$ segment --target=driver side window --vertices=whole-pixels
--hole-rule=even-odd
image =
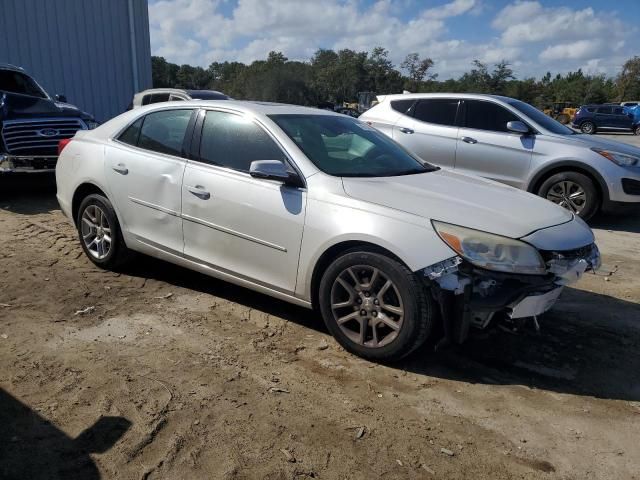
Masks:
[[[489,101],[473,100],[465,100],[465,127],[480,130],[499,132],[508,132],[507,123],[511,121],[520,121],[518,117],[502,106]]]
[[[243,172],[249,172],[251,163],[256,160],[278,160],[286,162],[286,157],[280,148],[268,134],[257,124],[241,115],[217,111],[207,111],[203,125],[199,157],[202,162],[229,168]]]

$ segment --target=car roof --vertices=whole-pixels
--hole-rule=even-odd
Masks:
[[[12,64],[0,62],[0,69],[7,70],[16,71],[24,73],[24,69],[21,67]]]
[[[344,115],[326,110],[313,107],[271,102],[240,100],[204,100],[197,99],[177,102],[164,102],[151,104],[135,110],[140,113],[169,108],[184,107],[188,106],[205,108],[218,107],[228,110],[234,110],[244,113],[253,113],[259,115],[290,114],[307,115],[329,115],[333,116],[344,117]]]
[[[172,88],[151,88],[153,89],[148,89],[140,92],[136,95],[144,95],[156,93],[180,93],[184,94],[188,92],[184,89]]]
[[[517,100],[509,97],[497,95],[470,93],[458,93],[453,92],[449,93],[420,93],[398,94],[378,95],[377,98],[379,102],[390,100],[416,99],[437,98],[449,98],[454,97],[458,98],[479,99],[494,99],[506,102]]]

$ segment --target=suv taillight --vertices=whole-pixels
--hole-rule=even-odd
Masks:
[[[70,139],[63,139],[59,141],[58,146],[58,156],[60,155],[66,146],[70,143],[72,139],[68,138]]]

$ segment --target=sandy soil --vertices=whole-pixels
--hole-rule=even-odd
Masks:
[[[0,187],[0,478],[211,479],[432,479],[640,479],[640,211],[594,222],[606,269],[619,268],[612,276],[586,276],[576,288],[566,290],[559,304],[541,320],[542,333],[529,331],[517,336],[496,332],[474,337],[468,344],[436,353],[425,348],[411,359],[391,367],[366,362],[344,352],[327,333],[317,314],[156,260],[142,258],[120,275],[99,270],[83,255],[73,229],[58,210],[52,186],[3,181]]]

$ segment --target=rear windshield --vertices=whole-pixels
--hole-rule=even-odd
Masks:
[[[32,78],[20,72],[9,70],[0,70],[0,91],[21,94],[41,98],[48,98],[46,94],[36,83]]]
[[[517,100],[511,100],[507,103],[513,107],[546,130],[552,133],[562,135],[571,135],[576,133],[573,130],[565,126],[542,112],[536,108],[524,102]]]

